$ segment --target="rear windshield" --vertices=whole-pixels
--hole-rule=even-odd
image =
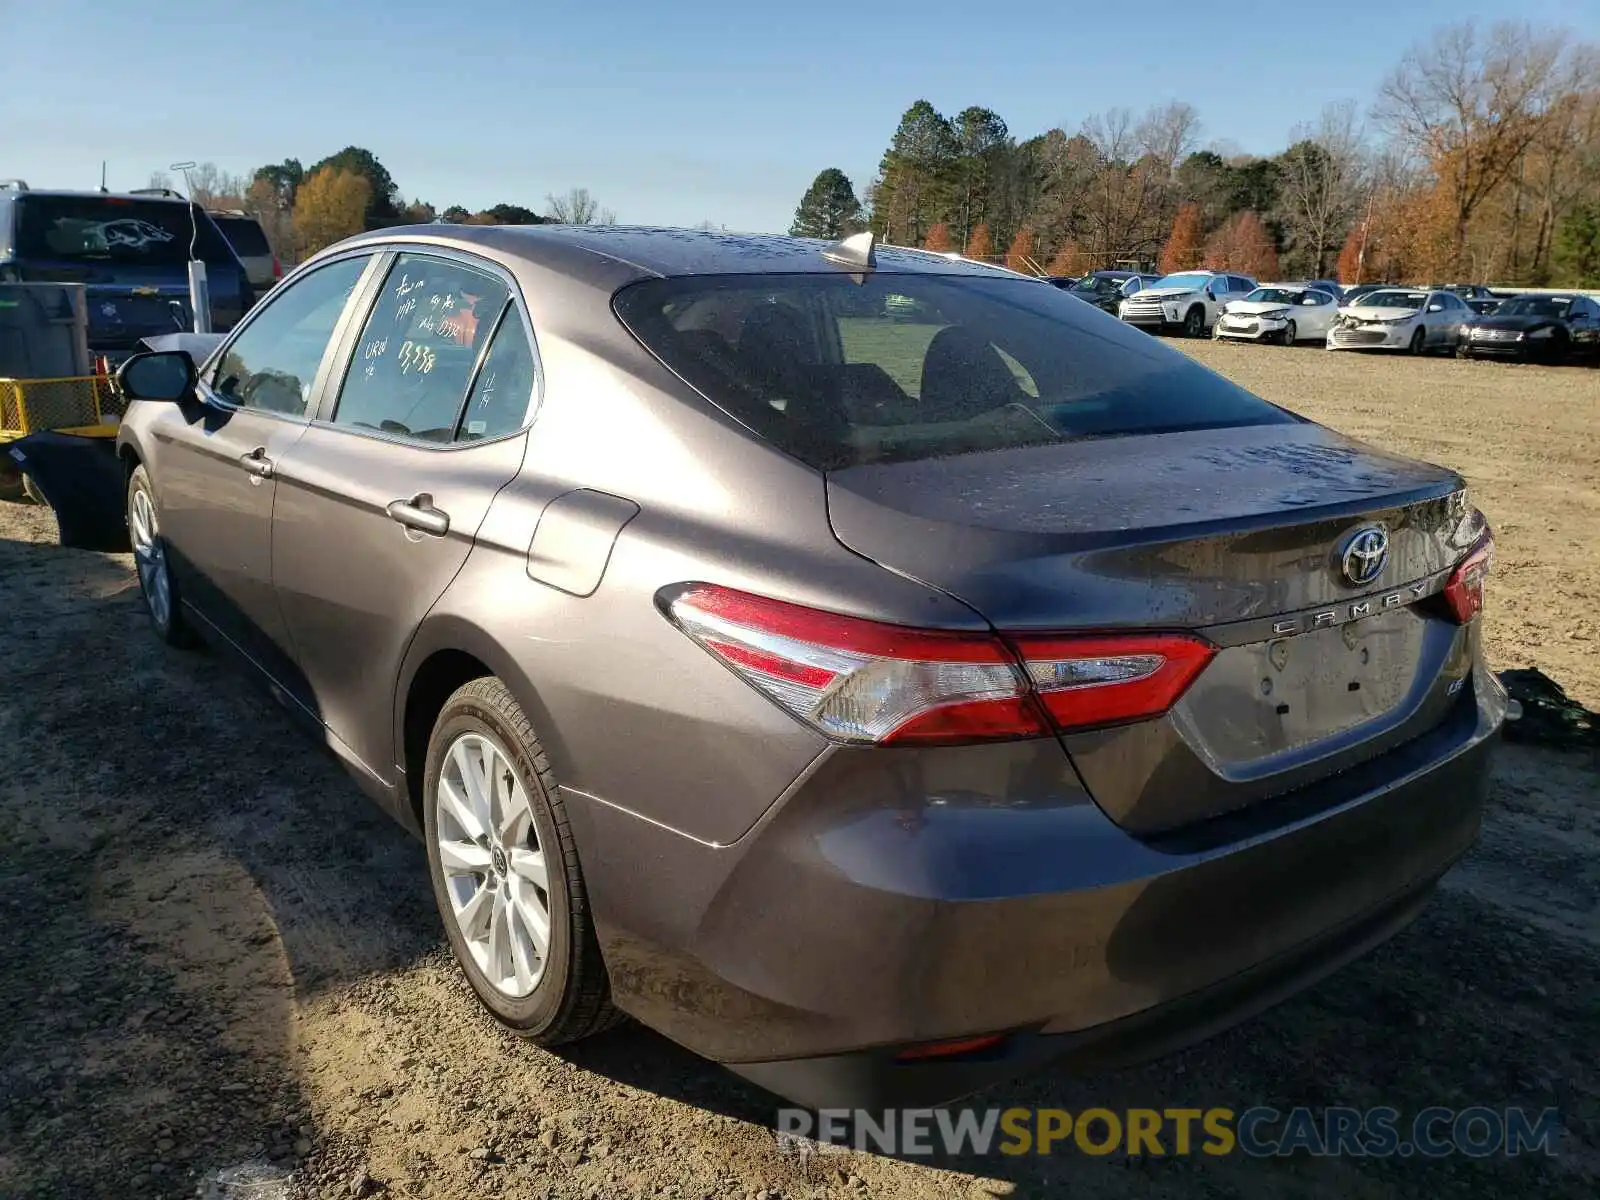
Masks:
[[[248,217],[225,216],[212,214],[212,219],[238,254],[244,257],[263,257],[271,255],[271,250],[262,228],[257,221]]]
[[[705,396],[764,438],[815,468],[826,470],[1076,439],[1194,429],[1294,422],[1298,420],[1146,335],[1051,287],[1025,280],[943,275],[877,273],[858,283],[844,275],[754,275],[650,280],[625,288],[615,299],[618,315],[643,343]]]
[[[17,201],[19,209],[17,258],[106,262],[155,267],[183,266],[190,260],[191,228],[190,210],[180,202],[89,196],[24,196]],[[210,221],[195,209],[198,222],[196,256],[207,263],[234,264],[235,256]]]

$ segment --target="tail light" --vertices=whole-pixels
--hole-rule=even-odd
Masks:
[[[1215,653],[1209,644],[1183,634],[1123,634],[1083,637],[1025,635],[1008,642],[993,634],[916,629],[830,613],[715,586],[690,585],[666,605],[667,614],[682,631],[786,711],[832,739],[859,744],[952,744],[1036,737],[1061,729],[1111,724],[1158,715],[1178,699]]]
[[[1494,546],[1492,536],[1486,533],[1463,560],[1453,569],[1443,593],[1448,610],[1457,622],[1465,624],[1483,608],[1485,581],[1493,562]]]
[[[275,280],[281,280],[283,276],[283,270],[280,262],[275,255],[272,260],[273,270],[273,276]]]

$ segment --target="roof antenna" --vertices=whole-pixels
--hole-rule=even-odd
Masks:
[[[106,174],[106,169],[107,165],[105,159],[102,162],[102,171],[99,191],[102,193],[107,193]]]
[[[870,230],[837,240],[822,250],[822,256],[832,263],[861,270],[873,270],[876,266],[874,234]]]

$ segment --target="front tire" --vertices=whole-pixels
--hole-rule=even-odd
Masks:
[[[1198,338],[1205,336],[1205,311],[1200,305],[1194,305],[1185,315],[1183,329],[1185,337]]]
[[[198,639],[184,620],[177,587],[171,573],[169,547],[161,534],[153,489],[146,468],[139,464],[130,474],[127,495],[127,525],[141,592],[154,629],[160,639],[168,645],[183,648],[193,646]]]
[[[1419,327],[1412,335],[1407,351],[1415,357],[1424,354],[1426,335],[1425,329]]]
[[[436,902],[456,960],[483,1006],[506,1028],[546,1046],[571,1042],[605,1030],[622,1019],[610,1002],[609,982],[594,929],[574,841],[548,758],[525,714],[500,680],[482,677],[459,688],[443,705],[429,742],[424,776],[424,821],[428,859]]]
[[[1294,321],[1290,320],[1287,324],[1283,333],[1283,345],[1287,347],[1293,347],[1297,340],[1297,327]]]

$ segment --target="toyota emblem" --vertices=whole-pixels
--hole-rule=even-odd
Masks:
[[[1342,573],[1351,585],[1365,586],[1378,578],[1387,563],[1389,540],[1387,532],[1381,526],[1368,526],[1354,532],[1345,541],[1340,558]]]

